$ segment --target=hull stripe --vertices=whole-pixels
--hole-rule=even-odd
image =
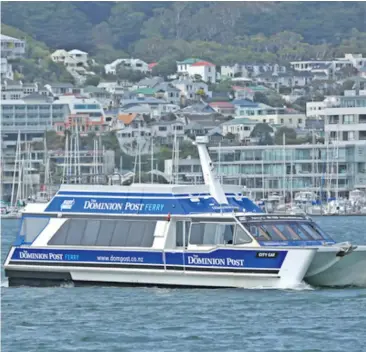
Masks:
[[[274,269],[238,268],[229,268],[205,267],[189,266],[165,265],[167,266],[161,265],[131,264],[116,263],[110,264],[89,263],[67,262],[49,262],[25,261],[21,261],[13,260],[8,264],[13,265],[20,265],[39,266],[43,267],[47,266],[60,267],[79,267],[102,268],[143,269],[142,270],[165,270],[179,271],[214,272],[237,273],[269,274],[276,275],[280,274],[278,269]]]

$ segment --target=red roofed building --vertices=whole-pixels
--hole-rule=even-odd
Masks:
[[[105,121],[103,116],[97,119],[95,118],[91,119],[88,114],[72,114],[63,122],[58,122],[54,123],[54,127],[58,135],[64,135],[66,130],[77,129],[81,136],[86,136],[88,133],[93,132],[98,135],[109,130],[109,124]]]
[[[154,67],[158,65],[158,63],[157,62],[153,62],[153,63],[148,64],[148,70],[151,71]]]
[[[235,107],[232,103],[223,101],[221,102],[213,102],[209,103],[209,106],[219,113],[225,116],[235,116]]]
[[[204,82],[208,82],[215,83],[216,81],[216,65],[210,62],[199,59],[187,59],[181,62],[177,62],[178,69],[178,73],[182,73],[187,75],[193,78],[199,76]]]

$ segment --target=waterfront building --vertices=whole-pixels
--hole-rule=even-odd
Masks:
[[[348,143],[340,142],[336,144],[316,144],[276,146],[239,146],[211,147],[210,152],[214,162],[218,168],[218,173],[224,183],[244,185],[256,194],[257,199],[274,192],[293,193],[306,190],[316,192],[327,192],[333,195],[347,196],[350,191],[356,188],[366,189],[366,140],[362,143]]]
[[[344,96],[338,97],[338,99],[328,101],[327,107],[322,110],[321,113],[325,123],[324,127],[326,140],[333,141],[340,141],[353,144],[356,143],[366,143],[366,95],[356,95],[356,91],[350,91]]]
[[[319,195],[345,197],[354,189],[366,189],[366,141],[362,144],[341,143],[337,145],[312,144],[302,145],[270,146],[216,146],[210,148],[210,154],[217,171],[218,176],[224,184],[242,185],[244,189],[250,190],[255,199],[260,199],[274,193],[292,195],[300,191],[312,191]],[[172,179],[177,179],[179,183],[203,183],[202,173],[198,159],[188,158],[179,160],[178,167],[174,166],[172,160],[165,160],[165,174]]]

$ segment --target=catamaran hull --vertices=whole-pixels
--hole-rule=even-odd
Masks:
[[[285,258],[279,269],[269,268],[247,268],[235,269],[227,267],[209,266],[192,266],[162,265],[160,270],[155,264],[143,269],[136,268],[136,265],[107,264],[93,263],[72,263],[56,261],[45,263],[34,261],[23,262],[19,260],[11,260],[15,247],[10,252],[5,265],[5,272],[9,282],[9,286],[18,286],[22,285],[33,286],[42,286],[57,285],[64,282],[73,282],[77,284],[102,285],[108,284],[130,286],[166,286],[170,287],[245,288],[251,289],[256,288],[282,289],[299,287],[316,253],[316,249],[297,249],[285,251]],[[259,253],[267,252],[260,248]],[[164,253],[167,259],[169,253]]]
[[[359,246],[350,253],[342,253],[339,247],[335,246],[333,247],[323,247],[319,248],[312,263],[309,268],[305,276],[305,281],[312,286],[327,287],[345,287],[349,286],[366,287],[366,246]]]

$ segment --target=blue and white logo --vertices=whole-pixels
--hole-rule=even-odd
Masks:
[[[64,200],[60,207],[60,209],[61,211],[66,210],[71,210],[73,206],[75,203],[75,199],[71,199],[73,200]]]

